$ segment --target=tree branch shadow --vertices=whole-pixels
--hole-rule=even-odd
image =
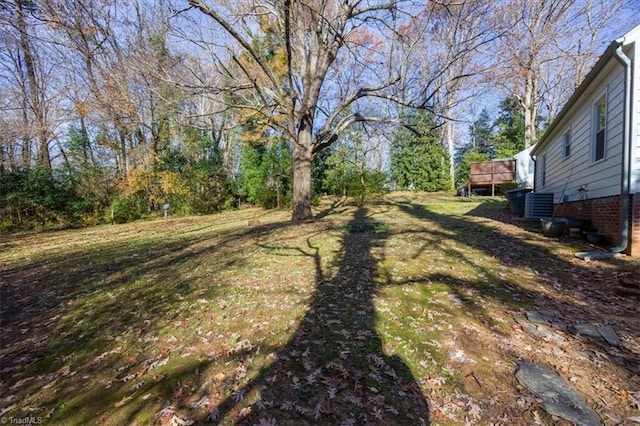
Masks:
[[[375,331],[375,316],[373,299],[377,292],[376,274],[378,261],[372,252],[388,237],[384,227],[367,215],[367,210],[361,207],[356,210],[342,241],[341,250],[335,261],[338,271],[332,279],[326,280],[319,249],[307,239],[308,249],[299,249],[300,255],[314,257],[316,286],[309,309],[291,338],[277,353],[273,362],[261,370],[252,381],[217,405],[214,418],[227,422],[229,415],[243,405],[240,396],[252,394],[257,400],[234,420],[240,423],[254,424],[261,419],[278,418],[278,424],[382,424],[420,425],[429,423],[429,407],[419,386],[405,362],[399,356],[388,356],[383,351],[380,335]]]
[[[424,221],[424,231],[428,240],[426,244],[446,238],[453,242],[449,247],[439,246],[438,250],[446,256],[458,259],[461,268],[469,268],[472,277],[461,279],[453,274],[438,272],[425,273],[419,280],[445,283],[461,302],[487,325],[492,325],[492,319],[482,307],[466,296],[471,293],[496,301],[506,308],[523,317],[527,312],[541,310],[549,319],[548,326],[564,335],[575,336],[579,334],[574,326],[581,324],[611,324],[618,328],[620,334],[638,337],[637,317],[629,312],[629,317],[621,322],[623,299],[612,293],[611,283],[605,287],[590,284],[598,276],[598,283],[614,280],[621,266],[616,260],[601,264],[575,263],[554,251],[555,245],[564,241],[548,241],[525,226],[520,228],[519,236],[503,233],[481,220],[486,219],[517,227],[519,222],[509,219],[496,201],[491,200],[467,212],[464,216],[446,215],[430,210],[428,205],[406,202],[396,203],[400,210],[411,217]],[[611,346],[604,339],[579,336],[578,340],[592,351],[610,353],[616,360],[617,366],[625,370],[630,378],[640,374],[640,353],[629,348]],[[505,278],[508,269],[523,270],[531,274],[537,285],[522,286],[518,282]],[[501,269],[488,268],[477,262],[473,255],[478,250],[498,260],[502,265]],[[408,283],[389,280],[390,284],[403,285]],[[416,255],[422,256],[423,246]],[[637,327],[628,327],[633,322]]]

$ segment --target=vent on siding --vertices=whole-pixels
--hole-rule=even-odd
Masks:
[[[545,217],[553,217],[553,193],[540,193],[533,192],[525,194],[525,208],[524,219],[537,219]]]

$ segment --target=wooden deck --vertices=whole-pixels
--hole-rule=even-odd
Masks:
[[[516,160],[511,159],[507,160],[496,160],[485,162],[471,164],[469,178],[467,183],[468,195],[474,188],[491,186],[491,195],[495,196],[495,187],[498,185],[516,182]]]

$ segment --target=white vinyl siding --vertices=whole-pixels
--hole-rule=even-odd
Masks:
[[[636,56],[636,59],[632,61],[634,69],[632,73],[634,81],[633,84],[632,111],[632,125],[631,130],[633,137],[632,162],[631,191],[633,193],[640,193],[640,62]],[[632,46],[633,49],[626,53],[628,57],[633,58],[634,54],[638,54],[638,49]]]
[[[622,121],[624,78],[624,73],[614,60],[613,66],[609,67],[603,77],[590,88],[584,98],[575,104],[572,111],[565,115],[564,121],[550,137],[545,140],[545,146],[537,155],[538,161],[546,157],[546,171],[544,185],[541,176],[542,163],[538,167],[536,179],[536,191],[554,193],[554,202],[558,203],[564,199],[568,201],[578,201],[580,196],[578,189],[582,186],[588,187],[587,197],[594,198],[619,194],[621,169],[620,156],[622,144]],[[605,144],[606,149],[604,158],[597,162],[593,162],[592,144],[593,140],[593,107],[603,96],[607,100]],[[565,157],[564,135],[568,130],[571,135],[571,151],[569,157]]]

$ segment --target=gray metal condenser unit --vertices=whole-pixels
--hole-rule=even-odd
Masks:
[[[546,217],[553,217],[553,193],[540,193],[533,192],[525,194],[525,208],[524,219],[538,219]]]

